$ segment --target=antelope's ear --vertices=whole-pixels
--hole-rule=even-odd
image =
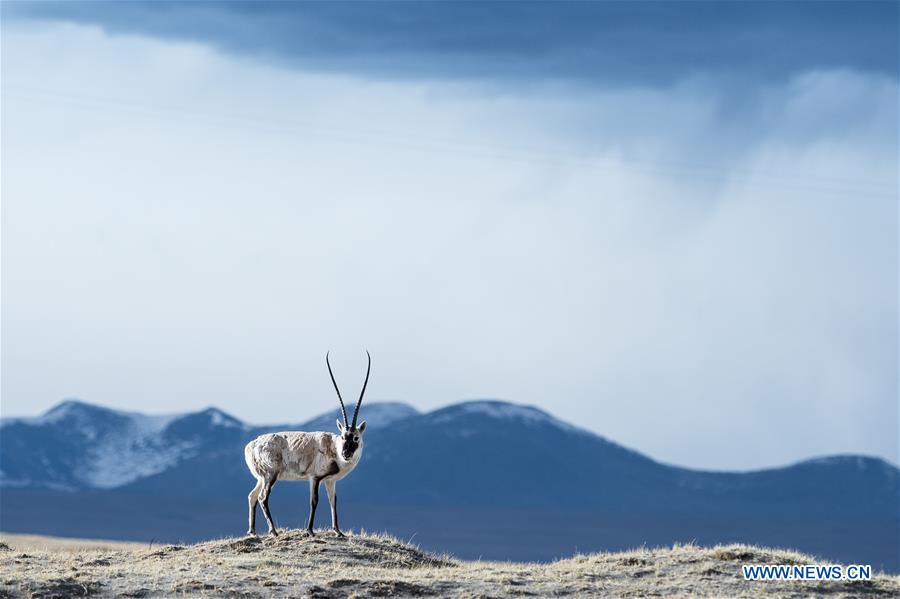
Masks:
[[[336,419],[336,424],[338,429],[343,435],[344,429],[343,425],[340,419]]]
[[[363,421],[358,427],[359,432],[362,433],[365,431],[366,425],[366,421]]]

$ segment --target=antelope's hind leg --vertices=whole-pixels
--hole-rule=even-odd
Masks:
[[[269,510],[268,502],[272,488],[277,480],[277,477],[273,477],[264,481],[262,489],[260,493],[260,501],[263,513],[266,519],[269,529],[269,534],[276,537],[278,534]]]
[[[318,502],[319,487],[320,479],[316,478],[310,478],[310,512],[307,527],[307,531],[310,536],[314,536],[313,526],[315,513]]]
[[[248,496],[249,512],[249,527],[247,533],[250,536],[256,536],[256,529],[255,525],[256,509],[257,504],[260,493],[264,485],[264,479],[258,479],[255,487],[253,488]]]

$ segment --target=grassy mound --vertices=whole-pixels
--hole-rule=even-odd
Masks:
[[[194,545],[151,547],[110,543],[94,546],[84,542],[17,538],[5,534],[0,549],[0,597],[56,598],[79,596],[112,597],[160,597],[185,596],[250,598],[276,596],[332,598],[367,597],[506,597],[510,596],[711,597],[788,597],[826,595],[830,597],[900,597],[900,578],[882,575],[869,582],[745,582],[739,569],[742,563],[815,564],[821,561],[799,553],[740,545],[705,548],[688,545],[614,553],[581,555],[547,564],[461,561],[434,555],[385,535],[359,533],[340,539],[324,531],[311,538],[303,531],[286,530],[278,537],[220,539]]]

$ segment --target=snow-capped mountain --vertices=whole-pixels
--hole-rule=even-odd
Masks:
[[[211,446],[234,441],[247,430],[243,423],[213,407],[194,414],[153,416],[104,408],[68,399],[37,418],[5,418],[0,423],[0,485],[22,487],[26,486],[65,489],[87,488],[106,489],[119,487],[139,479],[159,473]]]
[[[117,488],[171,470],[200,456],[206,457],[236,451],[249,439],[262,432],[278,430],[323,430],[335,432],[335,419],[340,414],[339,410],[321,415],[305,423],[290,425],[250,426],[214,407],[193,413],[173,415],[148,415],[100,407],[76,400],[65,400],[41,416],[30,418],[5,418],[0,421],[0,487],[39,487],[62,490]],[[380,426],[419,413],[409,405],[394,402],[366,404],[365,418]]]
[[[879,459],[856,456],[837,456],[812,460],[788,467],[744,473],[710,473],[664,465],[585,430],[559,420],[539,408],[489,400],[467,401],[422,414],[407,404],[394,402],[368,403],[360,417],[367,422],[365,465],[345,483],[373,502],[534,507],[560,504],[611,509],[654,506],[665,496],[667,509],[709,503],[714,510],[727,497],[730,509],[765,509],[772,501],[768,493],[778,487],[780,509],[824,509],[862,493],[866,503],[891,510],[900,496],[897,468]],[[0,420],[0,486],[64,490],[127,488],[134,491],[161,492],[183,480],[206,481],[191,485],[190,493],[214,492],[245,486],[247,475],[242,457],[242,445],[259,433],[283,430],[320,430],[336,432],[337,408],[303,423],[251,426],[214,407],[188,414],[156,416],[114,410],[68,399],[37,418],[11,418]],[[549,492],[534,481],[552,477],[555,491]],[[820,497],[813,508],[804,500],[810,493]],[[469,490],[473,484],[490,491],[474,495]],[[845,483],[834,487],[835,476]],[[473,470],[472,464],[490,466]]]

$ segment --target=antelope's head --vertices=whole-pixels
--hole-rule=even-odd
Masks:
[[[366,426],[365,420],[357,426],[357,420],[361,404],[366,388],[371,368],[371,356],[367,350],[368,363],[366,377],[358,400],[355,407],[352,422],[348,422],[347,413],[330,365],[329,353],[326,353],[326,361],[331,379],[339,399],[343,418],[343,424],[339,418],[336,422],[340,435],[339,450],[344,461],[350,461],[362,446],[363,436]]]

